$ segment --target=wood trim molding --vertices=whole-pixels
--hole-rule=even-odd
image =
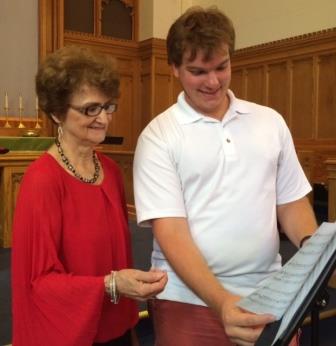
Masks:
[[[317,44],[320,52],[327,51],[336,47],[336,28],[329,28],[331,29],[324,30],[275,41],[236,50],[233,54],[232,61],[233,67],[237,67],[244,63],[245,67],[249,61],[245,61],[249,56],[252,63],[257,63],[265,60],[265,54],[268,61],[278,59],[281,57],[287,57],[305,55],[316,51]]]
[[[166,40],[162,39],[154,38],[150,38],[139,42],[139,54],[141,57],[145,57],[149,56],[158,55],[162,56],[166,58],[167,54],[166,49]]]
[[[138,43],[134,41],[128,40],[113,38],[106,36],[101,36],[97,37],[91,34],[87,33],[72,31],[68,30],[64,32],[64,42],[82,45],[88,44],[91,45],[106,47],[107,46],[112,47],[115,49],[122,49],[129,48],[138,49]]]

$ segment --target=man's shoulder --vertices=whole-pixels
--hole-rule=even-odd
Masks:
[[[259,112],[277,115],[279,115],[279,114],[275,109],[270,107],[271,106],[263,105],[263,104],[250,101],[243,99],[236,98],[235,101],[238,107],[240,108],[240,107],[244,109],[248,112],[253,114],[254,113]]]
[[[281,126],[285,125],[285,121],[282,115],[275,109],[269,106],[254,102],[242,99],[235,98],[235,106],[234,104],[235,109],[238,113],[247,114],[257,120],[262,121],[269,121],[274,122]]]
[[[176,122],[178,110],[178,108],[176,104],[174,104],[168,108],[164,111],[156,116],[147,124],[142,133],[142,135],[148,134],[151,133],[158,133],[169,132],[172,128],[176,127],[177,122]]]

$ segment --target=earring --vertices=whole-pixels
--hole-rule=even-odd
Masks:
[[[58,140],[60,143],[63,136],[63,130],[60,124],[59,124],[57,129],[58,135]]]

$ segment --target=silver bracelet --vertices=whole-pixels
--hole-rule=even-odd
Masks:
[[[111,302],[115,304],[118,304],[120,296],[117,290],[116,283],[116,271],[111,271],[111,274],[109,284],[109,291],[111,298]]]

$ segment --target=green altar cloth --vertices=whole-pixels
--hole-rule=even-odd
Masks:
[[[44,151],[48,149],[52,145],[54,141],[54,137],[0,137],[0,146],[8,149],[11,151]]]

